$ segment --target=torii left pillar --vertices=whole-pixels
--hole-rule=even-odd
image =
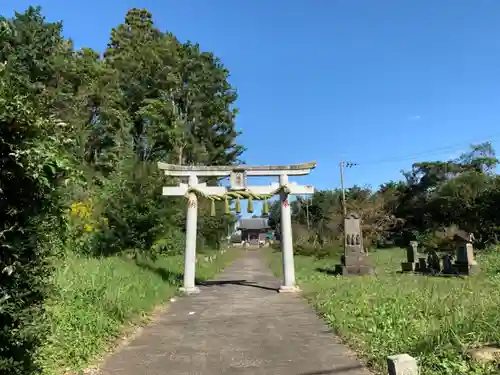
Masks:
[[[186,294],[194,294],[199,293],[199,289],[195,284],[196,260],[197,221],[198,200],[195,193],[191,192],[188,195],[186,226],[186,233],[185,256],[184,263],[185,267],[183,285],[179,290]],[[189,178],[189,185],[194,186],[198,184],[198,177],[192,174]]]
[[[170,196],[187,196],[186,236],[184,260],[184,268],[183,285],[179,290],[186,294],[196,294],[200,291],[195,282],[196,262],[197,225],[198,207],[198,199],[195,192],[189,190],[194,189],[206,195],[220,195],[226,193],[226,188],[222,187],[210,187],[203,183],[199,183],[198,176],[195,172],[189,172],[180,176],[188,179],[188,184],[182,183],[177,186],[167,187],[163,187],[163,195]]]

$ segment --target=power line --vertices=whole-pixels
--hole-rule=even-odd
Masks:
[[[346,202],[344,182],[344,168],[351,168],[355,166],[373,165],[386,163],[408,161],[416,158],[420,156],[429,156],[435,154],[441,154],[444,152],[462,151],[466,143],[462,142],[451,145],[436,148],[423,152],[415,153],[415,154],[378,160],[359,163],[352,162],[341,160],[339,164],[340,172],[340,177],[342,197],[342,204],[345,218],[346,215]],[[500,133],[497,133],[490,136],[488,140],[485,140],[473,142],[467,142],[467,145],[480,144],[480,143],[491,142],[496,139],[500,138]]]
[[[443,154],[441,153],[448,152],[463,151],[464,147],[472,144],[476,144],[480,143],[489,142],[500,138],[500,134],[496,134],[491,136],[490,136],[488,140],[462,142],[451,145],[435,148],[429,150],[407,155],[397,156],[392,157],[383,159],[375,160],[368,160],[364,162],[359,163],[360,166],[389,163],[407,161],[420,157],[425,156]]]

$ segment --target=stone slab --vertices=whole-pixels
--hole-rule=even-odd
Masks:
[[[237,375],[299,375],[332,374],[341,375],[371,375],[350,349],[343,345],[299,294],[277,294],[280,283],[273,275],[263,260],[261,250],[248,250],[244,257],[237,260],[209,285],[200,286],[201,294],[183,297],[170,305],[166,312],[155,321],[143,329],[142,334],[107,359],[101,367],[101,375],[218,375],[222,374]]]
[[[458,274],[463,275],[469,275],[471,276],[476,275],[480,272],[480,268],[478,264],[473,265],[460,263],[453,263],[453,268]]]
[[[371,261],[367,254],[366,253],[354,252],[349,252],[343,257],[343,261],[342,264],[348,266],[356,266],[354,265],[363,266],[371,266]]]
[[[373,267],[369,266],[359,265],[336,265],[335,268],[335,273],[343,276],[356,275],[373,275],[375,271]]]

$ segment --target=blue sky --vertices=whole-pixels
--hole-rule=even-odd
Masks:
[[[342,0],[272,0],[212,0],[76,1],[40,0],[36,3],[23,0],[3,0],[0,4],[0,14],[10,17],[14,9],[23,10],[30,4],[41,5],[47,19],[64,21],[64,34],[73,39],[78,47],[85,46],[104,51],[111,28],[122,22],[129,7],[144,7],[151,11],[158,27],[172,32],[181,39],[199,42],[202,48],[218,55],[231,72],[231,83],[238,89],[240,114],[236,122],[243,133],[241,141],[248,149],[243,158],[249,164],[288,164],[316,160],[318,166],[311,175],[296,180],[322,189],[339,187],[338,163],[342,159],[358,162],[359,166],[346,171],[346,186],[356,184],[377,186],[384,181],[401,178],[400,170],[409,168],[414,161],[453,157],[466,150],[471,142],[500,139],[500,0]]]

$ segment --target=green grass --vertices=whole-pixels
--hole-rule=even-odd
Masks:
[[[495,369],[482,366],[469,360],[465,352],[467,348],[487,343],[500,343],[500,253],[492,252],[476,257],[482,269],[482,275],[465,278],[446,278],[399,274],[400,264],[405,259],[405,253],[402,249],[377,250],[370,255],[378,269],[378,276],[348,277],[332,276],[318,270],[325,267],[333,268],[338,259],[318,259],[300,256],[296,257],[297,281],[305,292],[306,297],[331,327],[377,371],[385,374],[385,362],[388,355],[407,353],[419,359],[423,375],[479,374],[484,375],[498,373]],[[271,267],[278,276],[281,272],[281,253],[272,253],[270,257]]]
[[[58,262],[55,278],[56,294],[48,306],[51,329],[50,339],[41,351],[44,373],[50,375],[79,370],[100,357],[127,326],[139,323],[157,306],[167,301],[176,294],[182,276],[183,264],[183,256],[176,256],[160,258],[156,262],[144,261],[138,265],[135,261],[117,256],[98,259],[92,259],[72,255],[63,261]],[[231,249],[210,262],[205,259],[206,254],[200,255],[197,265],[197,279],[210,279],[239,254],[237,250]]]

